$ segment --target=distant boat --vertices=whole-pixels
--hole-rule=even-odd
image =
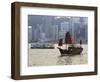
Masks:
[[[54,49],[54,45],[51,43],[44,43],[40,42],[42,43],[38,42],[36,43],[31,43],[30,48],[33,49]]]
[[[58,48],[61,54],[61,56],[74,55],[80,55],[82,53],[83,49],[81,46],[82,42],[80,39],[80,46],[78,47],[77,45],[77,47],[73,44],[70,33],[68,31],[65,36],[65,44],[67,45],[71,44],[69,45],[72,45],[67,47],[69,48],[63,49],[61,47],[63,44],[62,40],[63,41],[61,38],[58,44],[59,47]],[[59,46],[59,44],[60,44],[60,45]]]

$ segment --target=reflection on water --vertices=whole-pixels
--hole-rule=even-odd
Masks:
[[[88,61],[87,46],[84,46],[84,47],[83,51],[81,55],[67,56],[61,56],[61,55],[58,49],[41,49],[43,50],[39,49],[29,49],[29,54],[28,59],[29,57],[28,62],[28,66],[47,66],[62,65],[73,65],[82,64],[86,64]]]
[[[87,62],[87,54],[83,53],[85,54],[71,56],[59,56],[58,58],[57,65],[72,65],[75,64],[73,65],[78,64],[86,64]]]
[[[58,58],[57,65],[68,65],[72,64],[72,60],[70,56],[62,56],[64,57],[59,56]]]

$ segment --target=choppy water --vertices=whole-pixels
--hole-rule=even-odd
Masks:
[[[83,45],[83,51],[81,55],[67,56],[62,56],[61,58],[61,55],[58,49],[57,48],[53,49],[29,49],[29,52],[28,59],[29,57],[28,62],[28,66],[47,66],[51,65],[49,66],[54,65],[52,66],[57,65],[72,65],[81,64],[85,64],[89,61],[87,61],[88,57],[87,52],[87,45]]]

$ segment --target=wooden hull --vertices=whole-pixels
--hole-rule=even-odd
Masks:
[[[67,49],[64,49],[58,48],[61,54],[61,56],[66,55],[80,55],[83,50],[83,48],[81,47],[69,47],[67,51]]]

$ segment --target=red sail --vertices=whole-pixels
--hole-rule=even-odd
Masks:
[[[72,40],[71,36],[69,32],[68,31],[65,35],[65,44],[72,44]]]
[[[75,41],[74,37],[71,37],[73,45],[75,42]]]

